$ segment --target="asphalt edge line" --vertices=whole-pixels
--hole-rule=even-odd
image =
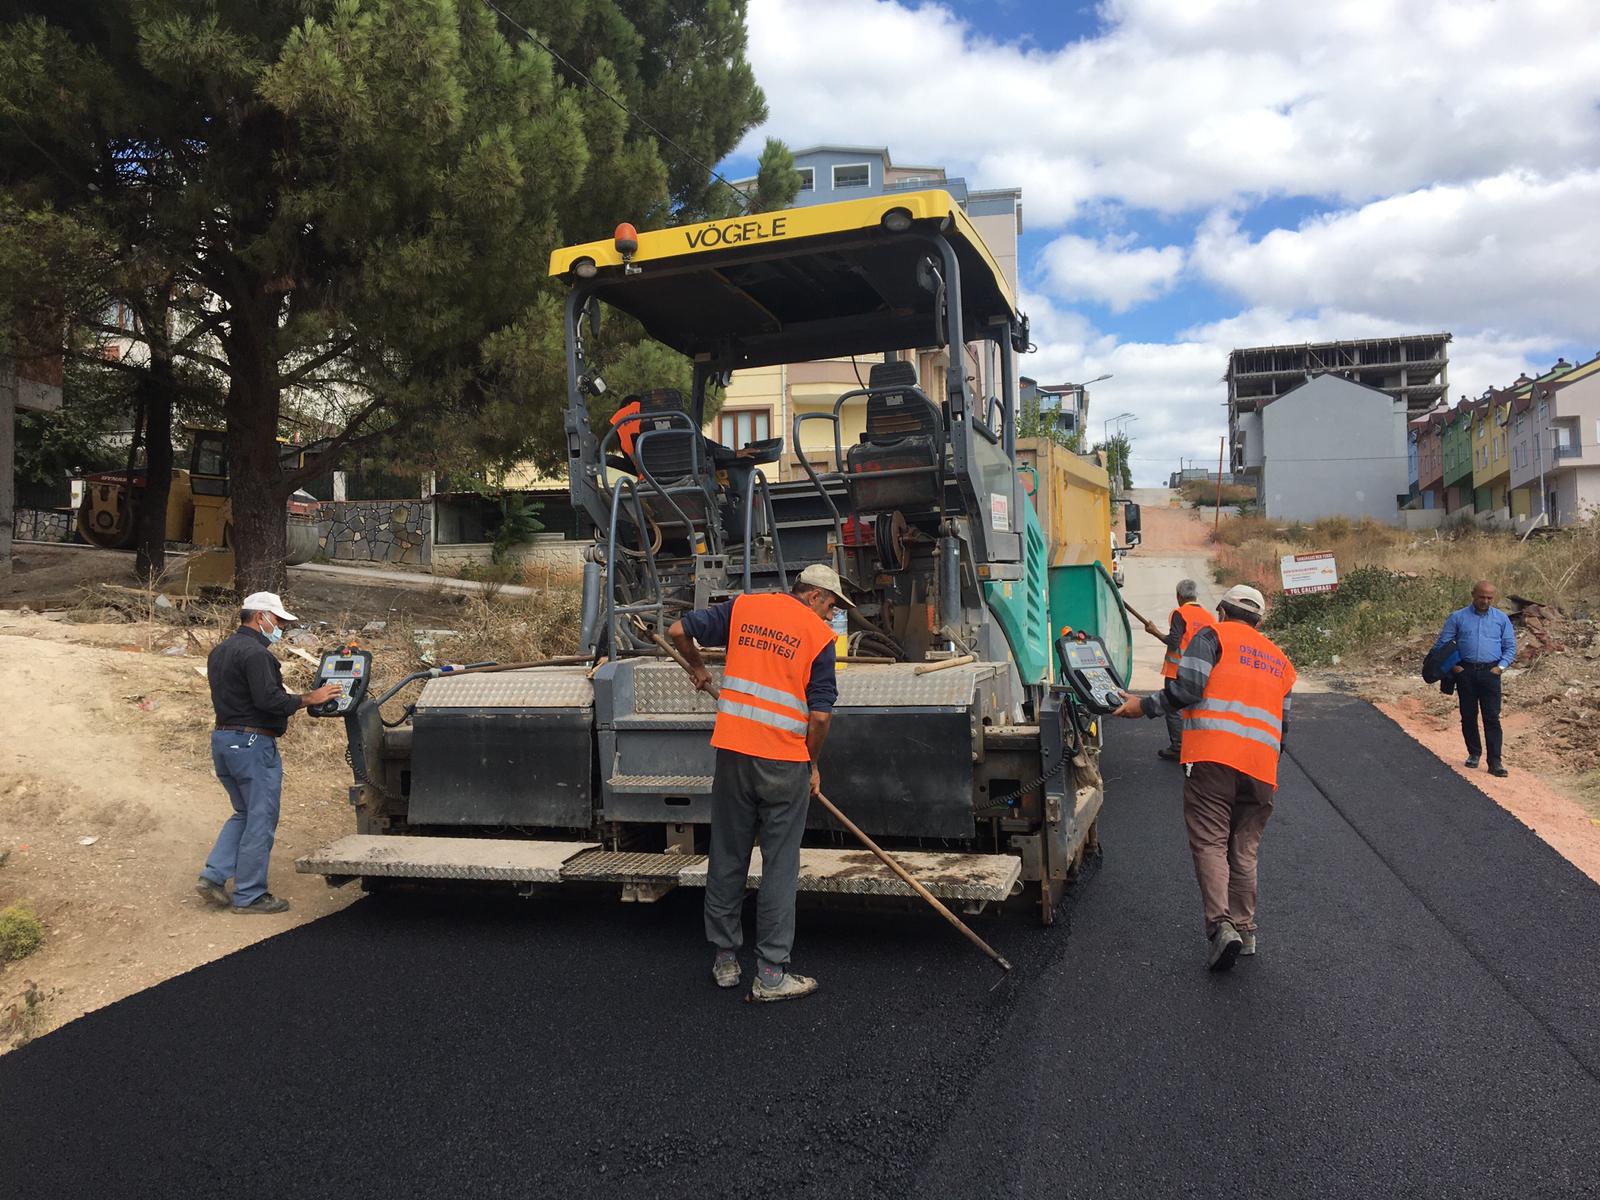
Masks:
[[[1531,1017],[1592,1081],[1600,1084],[1600,1070],[1588,1063],[1571,1042],[1514,987],[1506,977],[1494,970],[1488,958],[1477,950],[1443,913],[1406,878],[1368,835],[1334,799],[1296,754],[1286,744],[1282,752],[1297,766],[1320,795],[1402,886],[1441,926],[1463,950],[1501,989],[1514,1003]],[[1396,724],[1367,701],[1359,701],[1388,723]]]

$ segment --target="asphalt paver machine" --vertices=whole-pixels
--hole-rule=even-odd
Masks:
[[[394,729],[380,717],[381,694],[363,697],[348,713],[359,832],[299,862],[335,881],[400,877],[615,884],[636,901],[704,882],[715,706],[664,653],[659,638],[678,614],[752,590],[786,589],[804,563],[831,562],[855,599],[839,673],[840,697],[820,767],[825,792],[862,828],[897,854],[935,894],[973,908],[1033,891],[1047,923],[1094,838],[1103,793],[1098,769],[1099,721],[1113,694],[1072,668],[1096,629],[1063,637],[1047,577],[1047,538],[1016,470],[1017,360],[1030,336],[1003,274],[962,208],[944,191],[918,191],[646,232],[556,251],[550,272],[567,283],[565,432],[572,502],[596,530],[584,569],[581,643],[570,662],[506,671],[431,675]],[[866,375],[827,406],[797,413],[787,433],[792,477],[782,481],[783,439],[724,449],[702,437],[708,393],[740,370],[854,356]],[[690,394],[663,387],[642,395],[637,409],[611,425],[590,412],[612,407],[593,361],[604,323],[620,312],[693,364]],[[802,890],[906,896],[910,891],[813,805],[800,884]],[[920,381],[913,358],[942,348],[948,367]]]

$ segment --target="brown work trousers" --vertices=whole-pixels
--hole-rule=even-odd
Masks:
[[[1240,932],[1254,930],[1257,893],[1257,864],[1260,842],[1273,808],[1275,788],[1240,771],[1218,763],[1198,762],[1185,766],[1184,818],[1202,900],[1206,937],[1214,936],[1220,922],[1229,919]]]

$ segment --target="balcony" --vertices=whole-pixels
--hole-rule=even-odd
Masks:
[[[1583,454],[1582,446],[1574,444],[1563,444],[1555,447],[1554,454],[1555,459],[1581,458]]]

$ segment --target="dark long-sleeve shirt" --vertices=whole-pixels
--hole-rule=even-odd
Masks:
[[[1221,658],[1221,642],[1213,627],[1198,630],[1184,651],[1179,663],[1177,677],[1166,681],[1162,691],[1143,698],[1140,709],[1148,719],[1170,712],[1178,712],[1197,703],[1203,698],[1212,669]],[[1286,694],[1283,701],[1282,737],[1286,741],[1290,722],[1291,696]]]
[[[1185,620],[1182,615],[1181,607],[1173,610],[1170,618],[1168,635],[1165,640],[1165,644],[1168,651],[1173,654],[1179,654],[1183,648],[1183,638],[1187,628]]]
[[[1469,605],[1448,615],[1435,645],[1435,650],[1453,639],[1463,662],[1493,664],[1505,669],[1515,661],[1517,651],[1515,631],[1507,614],[1492,605],[1483,613],[1478,613],[1473,605]]]
[[[208,657],[207,674],[217,724],[247,726],[264,729],[279,737],[285,732],[288,718],[302,707],[299,696],[285,691],[278,661],[269,650],[270,641],[255,629],[242,625],[236,632],[213,649]]]
[[[729,641],[733,600],[702,609],[692,610],[681,618],[684,631],[702,646],[726,647]],[[813,661],[806,691],[807,704],[810,711],[830,713],[837,699],[836,653],[834,643],[829,642]]]

